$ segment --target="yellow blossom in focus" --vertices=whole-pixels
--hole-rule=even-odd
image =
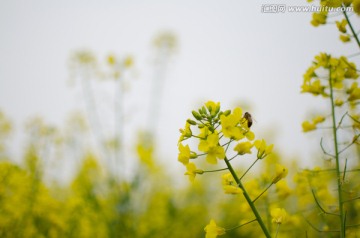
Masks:
[[[245,136],[242,133],[241,128],[237,126],[240,122],[242,117],[242,112],[241,108],[235,108],[232,114],[228,115],[229,116],[222,115],[220,116],[220,120],[221,122],[223,135],[228,138],[231,138],[237,140],[241,139]]]
[[[231,173],[227,173],[222,176],[222,181],[224,192],[227,194],[238,194],[242,192],[242,191],[238,186],[233,177]]]
[[[248,131],[245,133],[245,137],[249,140],[251,141],[255,139],[255,135],[252,131]]]
[[[247,154],[251,154],[251,149],[253,146],[254,145],[250,142],[240,142],[242,143],[238,143],[235,147],[234,150],[240,155]]]
[[[211,133],[208,127],[206,126],[200,129],[200,134],[197,136],[200,138],[204,138],[204,139]]]
[[[273,184],[277,183],[277,182],[286,177],[288,173],[288,169],[282,165],[278,164],[276,164],[275,171],[276,172],[275,176],[272,181]]]
[[[216,238],[218,236],[225,234],[225,229],[216,225],[215,221],[212,218],[210,222],[204,229],[206,233],[206,238]]]
[[[272,209],[270,213],[271,213],[272,221],[272,222],[277,224],[281,224],[285,222],[286,222],[287,218],[287,211],[286,213],[285,209],[281,208],[275,208],[273,209]]]
[[[227,185],[232,185],[236,184],[236,183],[231,173],[227,173],[223,175],[222,176],[222,183],[224,186]]]
[[[212,116],[215,116],[217,112],[218,113],[220,110],[220,102],[218,102],[216,103],[212,101],[209,101],[205,103],[205,105],[208,110]]]
[[[192,182],[194,181],[196,174],[203,174],[203,171],[196,168],[196,165],[193,163],[188,163],[186,166],[187,172],[184,172],[186,173],[184,174],[189,176],[189,180]]]
[[[218,134],[214,133],[214,134],[209,135],[206,140],[201,140],[199,144],[198,149],[203,152],[207,153],[206,160],[211,164],[217,164],[217,158],[220,159],[224,159],[225,155],[225,151],[224,148],[219,145],[219,138]]]
[[[186,121],[185,129],[181,129],[179,130],[181,134],[181,135],[178,142],[179,144],[182,141],[187,139],[191,137],[192,136],[192,132],[190,127],[191,125],[187,122]]]
[[[273,148],[273,144],[267,146],[265,140],[263,139],[261,140],[256,140],[254,143],[255,146],[258,150],[257,157],[260,159],[262,159],[266,157],[267,155],[271,153]]]
[[[185,165],[189,163],[190,155],[191,154],[190,151],[190,147],[188,145],[184,146],[180,143],[178,147],[179,151],[178,157],[178,161],[184,164]]]

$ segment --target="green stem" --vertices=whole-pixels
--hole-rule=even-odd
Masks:
[[[275,238],[277,238],[279,230],[280,224],[277,225],[277,226]]]
[[[243,194],[248,203],[258,222],[264,234],[267,238],[271,238],[271,236],[264,223],[260,215],[250,197],[245,188],[242,184],[240,179],[238,177],[233,168],[231,164],[225,156],[225,158],[224,160],[229,170],[237,184],[238,184],[239,188],[241,188],[243,192]]]
[[[331,105],[332,119],[333,132],[334,140],[335,156],[336,166],[336,170],[338,193],[338,198],[340,217],[340,226],[341,224],[340,233],[340,237],[343,238],[345,237],[345,224],[344,217],[343,200],[342,187],[340,170],[339,153],[338,147],[337,130],[336,124],[335,107],[334,102],[333,87],[331,77],[331,69],[329,69],[329,76],[330,96]]]
[[[230,231],[241,227],[251,223],[257,220],[255,219],[250,221],[236,226],[228,229],[226,229],[226,231]]]
[[[240,178],[240,181],[248,172],[256,163],[259,159],[258,157],[253,163],[252,165],[251,163],[251,165]]]
[[[207,173],[216,172],[228,170],[228,168],[223,168],[221,169],[209,170],[205,170],[202,172]]]
[[[351,31],[360,49],[360,42],[358,37],[349,19],[346,11],[342,12],[344,13],[345,18],[347,21]]]
[[[259,199],[274,183],[271,183],[267,186],[269,187],[265,187],[267,188],[263,190],[253,201],[254,204],[258,198]]]

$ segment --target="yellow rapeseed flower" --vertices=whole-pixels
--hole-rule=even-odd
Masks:
[[[192,136],[192,132],[190,126],[191,126],[187,121],[184,129],[180,129],[179,132],[180,130],[181,135],[178,142],[179,144],[182,141],[187,139],[191,137]]]
[[[282,165],[278,164],[276,164],[276,169],[275,167],[276,172],[275,170],[276,173],[272,181],[273,184],[277,183],[277,182],[286,177],[288,173],[288,169]]]
[[[194,181],[196,174],[203,174],[203,170],[201,170],[197,169],[195,164],[193,163],[188,163],[186,166],[187,172],[184,172],[186,173],[184,174],[189,176],[189,180],[192,182]]]
[[[352,39],[348,36],[350,35],[347,35],[341,34],[339,37],[340,40],[345,43],[350,41]]]
[[[207,153],[206,159],[207,161],[208,162],[212,164],[217,164],[217,159],[224,159],[225,155],[225,151],[224,148],[219,145],[219,138],[218,134],[214,133],[214,134],[209,135],[206,140],[201,140],[199,144],[198,149],[203,152]]]
[[[244,136],[242,133],[241,128],[237,126],[240,122],[242,118],[242,109],[240,108],[235,108],[232,114],[228,115],[229,116],[222,115],[220,116],[220,120],[221,122],[223,135],[228,138],[233,138],[231,139],[239,140],[243,138]]]
[[[214,103],[216,102],[210,101],[209,101],[205,103],[205,105],[212,116],[215,116],[217,112],[218,113],[220,110],[220,102]]]
[[[242,193],[242,191],[239,187],[231,185],[225,185],[224,187],[223,185],[224,192],[227,194],[238,194]]]
[[[268,146],[267,147],[266,143],[264,139],[260,140],[256,140],[254,143],[254,145],[258,150],[258,151],[257,155],[258,159],[262,159],[266,157],[267,155],[271,153],[274,145],[272,144]]]
[[[178,161],[184,164],[185,165],[189,163],[190,155],[191,155],[190,148],[188,145],[184,146],[180,143],[178,147],[179,151],[178,157]]]
[[[348,101],[352,101],[360,99],[360,88],[358,87],[358,83],[356,82],[354,82],[351,86],[349,90],[347,90],[348,95],[349,93]]]
[[[311,24],[316,27],[322,24],[326,24],[327,16],[327,12],[321,12],[319,13],[313,13],[312,18]]]
[[[287,211],[286,213],[285,209],[281,208],[275,208],[271,210],[271,212],[272,222],[277,224],[281,224],[285,222],[286,222],[287,218]]]
[[[336,23],[338,30],[342,33],[346,33],[347,29],[346,28],[347,23],[346,19],[344,19],[340,22],[341,21],[336,21]]]
[[[250,142],[240,142],[242,143],[238,143],[235,147],[234,150],[240,155],[247,154],[251,154],[251,149],[253,146],[254,145]]]
[[[206,238],[216,238],[218,236],[225,234],[225,229],[216,225],[215,221],[212,218],[210,222],[204,229],[206,233]]]
[[[360,15],[360,0],[353,0],[352,4],[353,2],[353,6],[354,12],[358,15]]]

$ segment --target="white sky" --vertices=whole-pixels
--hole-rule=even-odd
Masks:
[[[83,107],[78,92],[68,87],[68,76],[67,61],[71,52],[80,49],[89,49],[96,52],[102,60],[110,51],[120,55],[131,53],[135,58],[135,63],[139,76],[133,86],[128,100],[141,107],[147,99],[142,92],[147,90],[145,86],[152,76],[151,65],[151,39],[161,30],[171,30],[177,34],[180,43],[179,50],[172,63],[165,84],[158,142],[160,154],[164,160],[176,162],[177,152],[178,129],[183,126],[192,109],[201,102],[209,100],[220,101],[224,107],[230,107],[240,100],[250,103],[254,108],[252,113],[257,121],[254,125],[254,131],[260,135],[262,131],[272,129],[275,135],[274,146],[288,156],[296,155],[305,160],[317,149],[319,139],[312,139],[301,132],[301,122],[314,110],[322,99],[300,94],[303,73],[309,66],[314,56],[322,51],[330,53],[345,55],[357,52],[353,44],[344,45],[338,40],[339,35],[335,25],[315,28],[310,25],[311,13],[261,13],[261,6],[265,3],[285,4],[290,1],[275,1],[203,0],[193,1],[189,0],[173,1],[164,0],[142,1],[117,1],[113,0],[99,1],[48,1],[42,0],[24,1],[16,0],[10,1],[0,0],[0,108],[14,120],[19,131],[23,129],[22,124],[29,116],[41,115],[48,121],[61,126],[70,110]],[[290,5],[307,5],[306,0],[293,0]],[[354,23],[359,26],[357,17],[353,15]],[[136,121],[141,125],[141,118],[134,116]]]

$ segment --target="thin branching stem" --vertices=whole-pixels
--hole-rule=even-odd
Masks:
[[[250,172],[250,170],[256,163],[259,159],[258,157],[251,165],[244,173],[240,178],[241,181],[242,179],[248,172],[249,170]]]
[[[275,237],[276,238],[277,238],[280,226],[280,224],[277,224],[276,232]]]
[[[236,226],[231,228],[226,229],[226,231],[230,231],[241,227],[249,224],[253,222],[257,221],[257,219],[254,219],[250,221]]]
[[[343,120],[348,113],[347,111],[346,113],[344,113],[339,122],[337,128],[336,126],[337,131],[339,129],[341,125]]]
[[[228,168],[234,179],[238,185],[241,190],[242,188],[243,194],[244,196],[249,205],[257,220],[264,234],[267,238],[271,238],[271,236],[256,207],[255,206],[246,190],[241,181],[238,177],[231,164],[225,156],[224,160]]]
[[[323,144],[323,138],[321,138],[320,142],[320,146],[324,154],[329,156],[333,158],[335,158],[335,155],[328,153],[324,148],[322,142]]]
[[[209,170],[205,170],[202,172],[207,173],[216,172],[228,170],[228,168],[220,168],[222,169]]]
[[[340,154],[350,147],[357,142],[357,140],[360,136],[360,134],[356,135],[353,139],[352,142],[345,147],[339,151],[339,155]]]
[[[339,214],[327,212],[320,204],[316,196],[314,189],[312,189],[311,188],[312,194],[317,205],[324,214],[332,215],[336,216],[340,216]]]
[[[356,197],[343,201],[343,203],[352,202],[352,201],[360,199],[360,196]]]
[[[253,201],[254,204],[268,189],[275,183],[271,183],[256,197]]]
[[[308,224],[312,228],[316,231],[320,233],[337,233],[341,231],[339,230],[322,230],[314,226],[308,219],[304,217],[305,220]]]

